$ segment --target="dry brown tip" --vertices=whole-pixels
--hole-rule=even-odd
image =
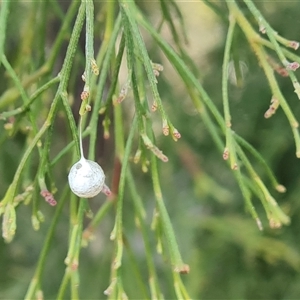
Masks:
[[[188,274],[190,272],[190,268],[189,265],[185,264],[182,265],[174,268],[174,271],[181,274]]]

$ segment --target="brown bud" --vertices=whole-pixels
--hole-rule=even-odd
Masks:
[[[84,101],[88,99],[90,94],[89,93],[88,91],[83,91],[81,94],[81,100]]]

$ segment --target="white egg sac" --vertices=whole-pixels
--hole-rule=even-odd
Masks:
[[[70,187],[74,194],[80,197],[87,198],[91,198],[97,195],[102,189],[104,185],[105,177],[104,173],[102,169],[96,162],[88,160],[82,157],[80,160],[73,165],[69,173],[68,178]]]

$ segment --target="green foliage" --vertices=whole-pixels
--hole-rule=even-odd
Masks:
[[[2,81],[0,85],[0,158],[0,214],[2,218],[2,237],[0,251],[1,281],[0,299],[103,299],[200,299],[267,299],[296,298],[299,294],[300,253],[298,249],[299,205],[299,174],[296,161],[300,156],[300,144],[297,97],[300,98],[300,85],[295,73],[300,63],[300,57],[296,53],[298,42],[287,39],[297,37],[295,17],[283,22],[285,15],[293,15],[300,7],[298,3],[273,4],[263,3],[257,6],[251,0],[218,2],[206,0],[201,3],[188,3],[190,17],[179,2],[161,0],[157,2],[105,1],[82,0],[63,3],[56,1],[18,2],[1,2],[0,21],[0,49]],[[80,199],[70,191],[67,179],[69,169],[84,153],[89,160],[99,162],[104,169],[109,190],[91,200]],[[206,68],[190,54],[188,43],[199,36],[191,36],[187,22],[189,17],[197,19],[201,9],[208,9],[212,17],[226,33],[219,37],[213,51],[205,55],[208,62]]]

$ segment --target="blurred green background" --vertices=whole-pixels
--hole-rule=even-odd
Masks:
[[[263,208],[258,200],[253,200],[265,228],[263,232],[259,231],[255,222],[245,210],[244,201],[235,179],[189,100],[183,84],[150,38],[145,37],[151,55],[166,68],[159,78],[158,85],[166,110],[183,137],[176,143],[161,135],[158,120],[154,122],[158,145],[169,158],[169,163],[159,165],[163,193],[184,261],[191,266],[190,274],[184,276],[184,281],[193,299],[300,299],[300,200],[300,165],[295,155],[294,143],[288,122],[280,109],[271,119],[264,119],[264,112],[268,109],[271,95],[266,79],[242,33],[237,36],[238,53],[244,67],[244,86],[238,87],[233,81],[229,86],[233,129],[251,143],[265,158],[279,180],[287,189],[286,194],[273,193],[279,204],[291,218],[291,225],[278,229],[269,229]],[[227,23],[213,13],[203,2],[179,2],[186,22],[189,43],[186,48],[199,72],[203,86],[222,112],[221,83],[221,71]],[[31,207],[22,205],[17,209],[18,226],[15,238],[12,243],[6,244],[0,239],[0,299],[23,299],[33,273],[55,209],[42,202],[41,209],[46,218],[39,231],[34,231],[31,225]],[[80,289],[82,299],[101,299],[107,297],[102,293],[108,286],[113,245],[109,238],[114,222],[114,215],[111,211],[104,219],[95,233],[95,239],[81,252],[80,263],[81,284]],[[43,59],[43,52],[38,47],[39,38],[26,48],[21,46],[28,36],[36,34],[39,29],[26,27],[29,16],[33,11],[33,4],[20,1],[11,5],[5,52],[18,73],[30,73]],[[66,255],[69,230],[69,210],[66,204],[58,225],[48,258],[43,278],[44,299],[55,299],[65,268],[64,259]],[[256,4],[276,31],[286,38],[300,40],[300,1],[260,1]],[[20,130],[10,137],[4,129],[4,122],[0,120],[0,198],[2,198],[13,176],[26,144],[25,131]],[[124,229],[139,269],[146,274],[145,258],[142,238],[133,221],[131,199],[125,195],[124,206]],[[155,202],[150,175],[142,173],[140,166],[132,166],[147,211],[149,228]],[[142,286],[133,275],[135,270],[130,254],[126,252],[124,259],[124,285],[130,299],[141,299]],[[175,299],[169,270],[168,259],[156,255],[155,260],[161,285],[166,299]],[[113,158],[113,141],[103,141],[100,130],[98,156],[110,180]],[[68,129],[64,129],[64,116],[60,116],[56,121],[51,157],[64,147],[69,136]],[[280,86],[296,117],[300,118],[300,106],[289,79],[278,77]],[[49,48],[62,21],[52,8],[44,22],[47,29],[46,38]],[[71,163],[68,157],[53,168],[59,195],[67,182],[67,173]],[[155,3],[145,2],[140,4],[153,22],[157,22],[159,6]],[[32,109],[41,110],[42,121],[52,98],[50,94]],[[1,67],[0,94],[13,85]],[[76,86],[82,74],[74,72],[70,81],[75,99],[81,91]],[[83,65],[83,42],[76,58],[74,70],[80,69]],[[95,212],[105,200],[101,195],[90,201],[91,209]],[[124,124],[129,125],[132,104],[128,101],[123,107],[128,111],[128,120],[124,117]],[[102,3],[96,2],[95,15],[101,20]],[[23,49],[35,54],[36,61],[27,60]],[[37,156],[32,158],[29,174],[37,168]],[[172,44],[168,30],[163,27],[162,34]],[[101,36],[95,32],[96,46],[101,45]],[[62,12],[69,6],[68,2],[60,2]],[[62,49],[57,65],[63,61],[65,53]],[[221,2],[220,7],[227,19],[227,9]],[[22,119],[20,128],[26,128],[26,119]],[[253,165],[260,171],[260,166],[253,160]],[[148,280],[146,276],[140,282]]]

